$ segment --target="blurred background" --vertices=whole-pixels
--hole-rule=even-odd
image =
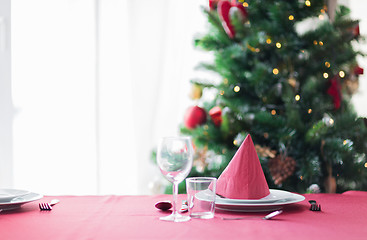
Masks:
[[[47,195],[70,194],[74,195],[97,194],[148,194],[160,192],[159,183],[161,178],[158,168],[152,163],[151,154],[160,137],[179,134],[178,126],[182,123],[185,109],[192,104],[190,97],[190,79],[206,74],[195,70],[195,66],[201,61],[212,57],[193,48],[193,40],[195,35],[205,30],[207,20],[200,9],[209,5],[206,0],[173,1],[169,0],[150,1],[114,0],[11,0],[0,0],[0,188],[27,189]],[[367,34],[367,18],[365,12],[367,2],[354,0],[337,1],[351,8],[351,17],[361,20],[360,29],[362,36]],[[352,98],[359,116],[367,116],[367,85],[366,78],[363,74],[360,78],[359,92]],[[360,67],[367,69],[366,59],[359,59]],[[357,46],[367,53],[367,46]]]

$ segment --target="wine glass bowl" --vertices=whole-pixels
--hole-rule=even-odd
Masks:
[[[188,216],[183,216],[177,212],[177,206],[178,184],[184,180],[188,175],[192,167],[194,151],[192,145],[190,137],[164,137],[161,141],[158,147],[157,156],[157,162],[160,169],[165,178],[169,181],[173,183],[173,210],[172,214],[166,217],[159,218],[162,220],[178,222],[188,221],[191,218]]]

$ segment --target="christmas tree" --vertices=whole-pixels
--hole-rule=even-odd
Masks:
[[[348,8],[343,6],[333,8],[326,2],[319,0],[265,0],[209,1],[209,7],[202,9],[208,19],[209,27],[207,32],[195,40],[195,46],[214,55],[213,62],[200,64],[198,68],[215,73],[220,79],[193,79],[192,97],[197,102],[187,110],[180,133],[192,136],[196,151],[196,155],[190,176],[219,176],[247,135],[251,134],[260,160],[270,188],[281,188],[289,191],[306,192],[312,184],[317,184],[323,192],[340,192],[350,189],[367,189],[367,166],[366,162],[367,144],[367,131],[365,119],[358,117],[350,101],[352,96],[358,90],[358,76],[364,72],[358,65],[356,57],[361,54],[352,46],[362,40],[359,31],[358,21],[350,19]]]

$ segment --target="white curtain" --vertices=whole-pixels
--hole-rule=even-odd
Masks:
[[[190,89],[189,79],[195,77],[194,67],[200,59],[200,52],[193,49],[193,36],[204,28],[205,20],[200,8],[206,1],[191,0],[182,2],[167,0],[152,1],[104,0],[97,1],[83,0],[12,0],[12,93],[15,110],[14,127],[13,187],[31,190],[45,194],[150,194],[148,186],[159,174],[157,167],[151,162],[150,155],[160,137],[177,134],[185,110],[191,103],[188,96]]]

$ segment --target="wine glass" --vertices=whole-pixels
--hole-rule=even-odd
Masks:
[[[190,216],[183,216],[177,212],[177,206],[178,184],[184,180],[190,172],[192,167],[193,159],[194,152],[190,137],[166,137],[161,139],[161,141],[158,147],[157,156],[157,162],[160,169],[162,173],[168,181],[173,182],[173,211],[171,215],[164,217],[160,217],[161,220],[178,222],[182,222],[190,220]]]

